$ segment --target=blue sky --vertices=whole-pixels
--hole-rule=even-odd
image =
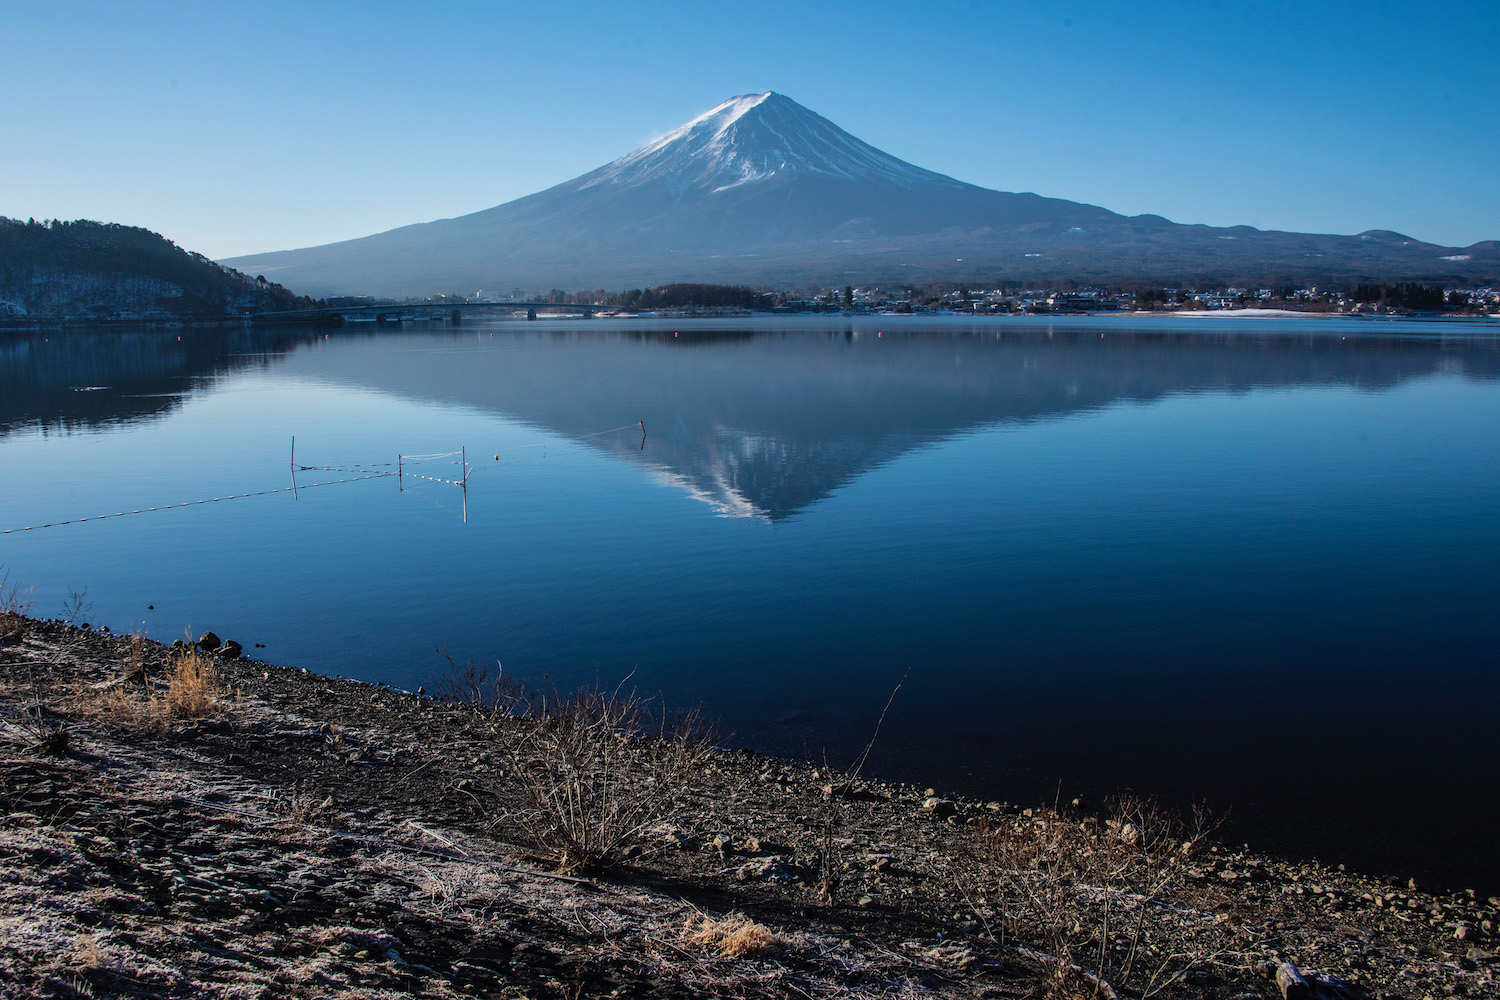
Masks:
[[[893,155],[975,184],[1091,202],[1126,214],[1153,212],[1177,221],[1344,233],[1384,227],[1448,246],[1500,238],[1500,4],[1485,2],[1096,2],[756,3],[441,2],[97,2],[4,0],[0,19],[0,216],[95,219],[145,226],[211,258],[312,245],[480,210],[558,183],[609,161],[735,94],[778,90]]]

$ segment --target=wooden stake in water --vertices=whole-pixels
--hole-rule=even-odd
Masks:
[[[291,439],[290,472],[293,491],[294,489],[294,501],[299,499],[295,474],[296,470],[295,457],[295,434]]]

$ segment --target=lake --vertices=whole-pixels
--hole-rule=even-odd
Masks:
[[[92,622],[166,641],[210,628],[266,660],[413,689],[443,676],[441,648],[540,684],[625,686],[679,706],[703,703],[735,745],[849,766],[900,683],[865,772],[1027,805],[1126,788],[1229,812],[1227,835],[1262,847],[1462,887],[1500,891],[1493,770],[1500,687],[1500,325],[1479,323],[1167,317],[1055,319],[864,318],[495,322],[424,330],[124,331],[0,337],[0,562],[46,617],[72,614],[75,592]]]

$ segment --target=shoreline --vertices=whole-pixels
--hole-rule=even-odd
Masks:
[[[460,323],[441,322],[436,328],[459,328],[488,324],[579,322],[602,325],[673,320],[782,320],[826,322],[840,320],[911,322],[956,319],[971,321],[1047,321],[1110,318],[1132,320],[1164,318],[1318,320],[1368,323],[1431,322],[1500,325],[1500,313],[1364,313],[1250,307],[1239,309],[1103,310],[992,313],[939,310],[909,313],[866,311],[840,311],[746,312],[736,315],[706,314],[693,309],[681,311],[663,310],[643,314],[627,313],[598,317],[575,314],[539,314],[535,320],[514,316],[475,315]],[[208,331],[250,328],[261,331],[303,326],[367,333],[374,323],[322,322],[304,317],[250,316],[95,319],[72,317],[0,317],[0,334],[87,333],[127,330],[175,330]],[[380,326],[382,332],[434,328],[429,320]],[[412,309],[439,308],[412,304]]]
[[[317,995],[335,984],[383,995],[699,995],[703,993],[996,996],[1046,992],[1066,954],[1077,987],[1099,972],[1120,997],[1142,995],[1148,978],[1099,946],[1117,933],[1096,925],[1101,901],[1144,928],[1136,951],[1163,957],[1151,988],[1182,997],[1276,996],[1275,970],[1290,962],[1325,996],[1483,995],[1500,977],[1493,926],[1500,900],[1445,894],[1192,838],[1138,869],[1150,884],[1084,884],[1090,854],[1130,857],[1131,824],[1088,809],[1031,809],[974,801],[749,753],[705,748],[662,815],[640,831],[612,872],[560,873],[526,827],[515,748],[536,724],[375,685],[240,659],[204,658],[226,682],[220,707],[197,719],[148,712],[182,654],[157,643],[12,616],[0,642],[0,768],[5,809],[0,834],[7,874],[0,877],[0,972],[26,997],[201,984],[183,995]],[[739,918],[767,937],[740,954],[709,932]],[[66,731],[62,753],[43,753],[26,734]],[[1070,915],[1077,928],[1048,930],[1043,915]]]

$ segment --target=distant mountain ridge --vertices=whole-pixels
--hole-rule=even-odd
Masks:
[[[253,278],[178,247],[158,234],[142,228],[89,221],[23,222],[0,217],[0,319],[147,320],[221,319],[239,312],[300,308],[313,304],[275,283]]]
[[[905,162],[864,142],[782,94],[770,93],[734,97],[650,144],[573,180],[483,211],[318,247],[232,258],[224,262],[315,294],[429,294],[459,290],[628,288],[683,280],[783,285],[897,284],[949,279],[981,282],[1037,280],[1215,282],[1410,280],[1462,283],[1500,278],[1500,243],[1491,240],[1466,248],[1441,247],[1383,230],[1343,237],[1179,224],[1154,215],[1129,217],[1076,201],[989,190]]]

